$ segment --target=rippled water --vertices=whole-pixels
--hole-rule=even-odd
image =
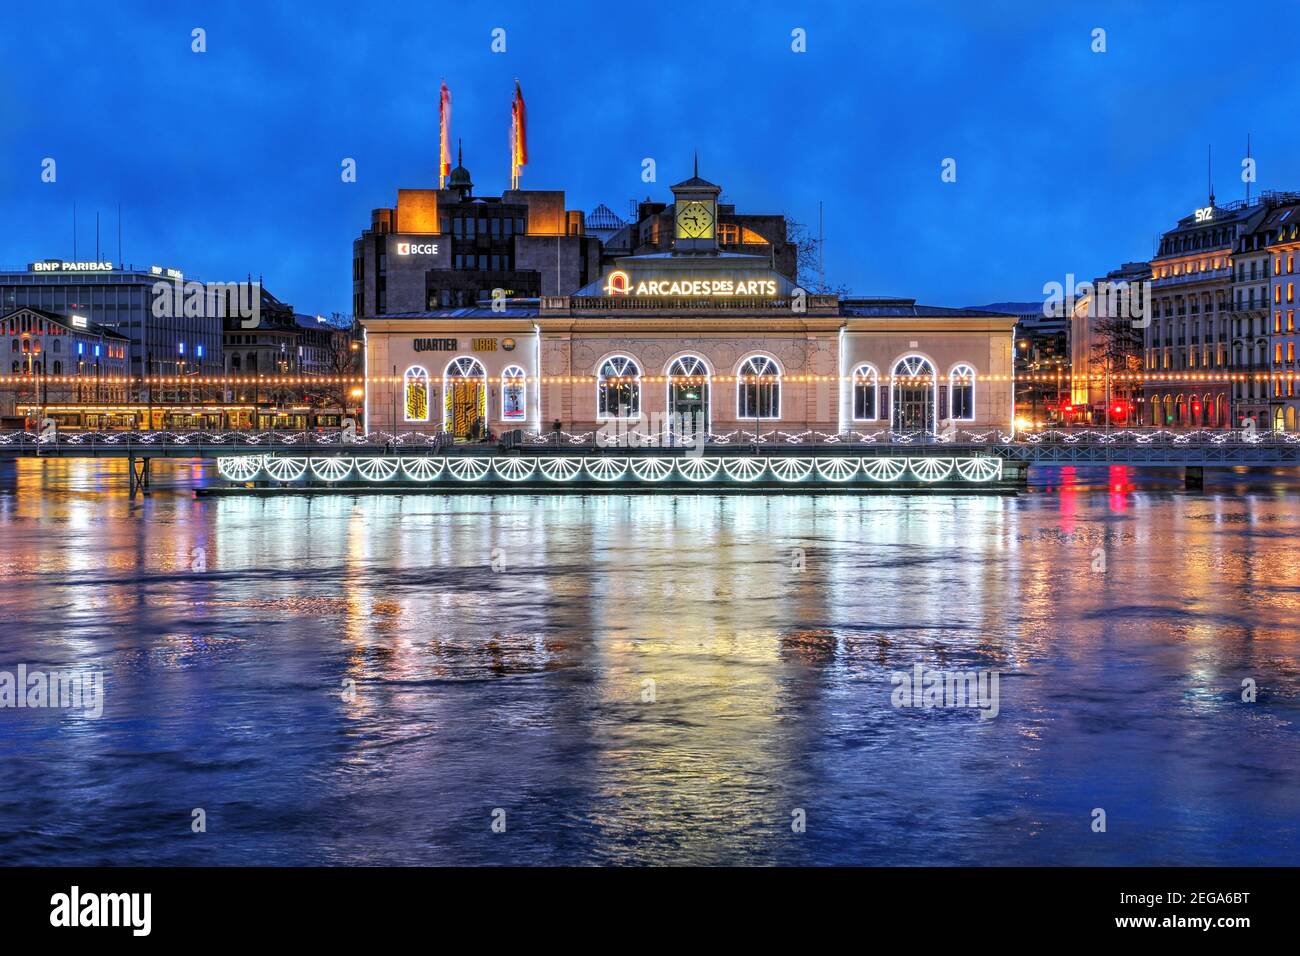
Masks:
[[[130,502],[121,461],[0,462],[0,669],[102,667],[108,672],[103,716],[0,708],[0,858],[7,863],[869,863],[1276,864],[1300,862],[1300,575],[1297,571],[1300,476],[1214,475],[1204,495],[1124,470],[1044,471],[1028,494],[1005,496],[313,496],[193,498],[190,488],[212,480],[203,464],[165,463],[150,497]],[[939,668],[1000,671],[1000,714],[892,708],[890,674],[919,664]],[[1107,833],[1091,832],[1093,808],[1107,811]],[[1258,682],[1258,701],[1240,701],[1244,678]],[[193,809],[206,811],[207,833],[190,832]],[[793,811],[805,811],[807,832],[792,832]],[[504,810],[505,833],[491,831],[496,809]]]

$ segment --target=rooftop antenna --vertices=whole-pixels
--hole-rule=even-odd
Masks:
[[[118,228],[118,259],[119,267],[121,267],[123,262],[122,247],[121,209],[121,204],[119,201],[118,206],[117,224]]]
[[[76,212],[76,203],[73,199],[72,210],[73,244],[73,260],[76,261],[77,257],[77,235]]]
[[[1213,207],[1215,204],[1215,199],[1212,178],[1212,145],[1207,144],[1207,180],[1209,188],[1209,206]]]
[[[694,176],[698,179],[698,151],[695,151],[694,158]]]
[[[1250,192],[1251,194],[1250,178],[1247,178],[1245,185],[1246,189],[1246,203],[1248,207],[1250,204]],[[1248,132],[1247,139],[1247,144],[1246,157],[1248,161],[1251,157],[1251,136]],[[1251,164],[1247,163],[1247,167]]]
[[[100,249],[100,214],[97,209],[96,216],[96,253],[95,260],[96,262],[100,261],[101,250]]]
[[[818,239],[819,261],[818,272],[819,270],[819,283],[822,290],[825,290],[824,249],[824,220],[823,201],[819,200],[819,235]]]

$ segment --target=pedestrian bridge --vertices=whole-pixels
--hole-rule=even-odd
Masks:
[[[1032,465],[1126,466],[1183,469],[1189,485],[1200,485],[1205,468],[1300,466],[1300,434],[1234,430],[1068,429],[1010,434],[997,431],[947,433],[853,432],[736,432],[705,435],[700,443],[673,436],[623,435],[619,445],[606,445],[596,433],[508,433],[498,442],[454,445],[444,436],[414,433],[355,436],[341,431],[99,432],[0,433],[0,457],[120,457],[128,459],[132,493],[149,488],[150,461],[159,457],[216,459],[219,474],[234,486],[267,489],[291,487],[348,488],[375,486],[460,490],[495,486],[560,490],[633,490],[638,486],[692,489],[744,486],[756,490],[781,490],[914,488],[920,490],[1003,490],[1023,484]]]

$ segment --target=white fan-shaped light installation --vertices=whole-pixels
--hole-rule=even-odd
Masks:
[[[493,468],[497,475],[509,481],[522,481],[531,476],[536,471],[536,459],[531,457],[520,457],[513,456],[493,459]]]
[[[430,481],[441,475],[445,463],[442,458],[422,456],[423,457],[405,457],[401,459],[402,469],[406,478],[415,481]]]
[[[366,481],[377,482],[384,482],[390,480],[397,473],[399,462],[396,458],[372,457],[370,458],[356,458],[356,465],[358,472]]]
[[[890,482],[895,481],[902,475],[906,468],[906,459],[886,457],[863,458],[862,465],[864,475],[869,479],[876,482]]]
[[[599,457],[584,458],[584,465],[589,475],[599,481],[613,481],[623,476],[627,469],[628,463],[627,458]]]
[[[720,459],[697,457],[682,457],[677,460],[678,472],[685,478],[693,482],[712,481],[716,476],[720,467]]]
[[[909,459],[909,467],[913,475],[922,481],[928,483],[941,480],[951,475],[954,465],[954,460],[950,458],[928,457]]]
[[[792,483],[804,481],[811,474],[814,463],[812,458],[772,458],[769,463],[772,473],[783,482]]]
[[[267,456],[264,460],[264,467],[268,475],[275,480],[285,482],[297,480],[303,477],[306,470],[307,462],[306,458],[293,457]]]
[[[956,465],[960,477],[967,481],[974,482],[986,482],[1000,478],[1002,473],[1002,459],[993,457],[979,457],[958,459]]]
[[[818,473],[827,480],[835,482],[842,482],[850,480],[857,473],[859,466],[859,459],[834,457],[832,458],[819,458],[815,461]]]
[[[743,457],[723,458],[722,463],[725,473],[734,480],[742,482],[754,481],[762,475],[766,469],[766,462],[763,458]]]
[[[673,469],[673,459],[664,457],[631,458],[631,469],[636,478],[642,481],[651,482],[661,481],[669,476]]]
[[[310,465],[313,475],[320,480],[329,481],[338,481],[346,477],[352,471],[353,459],[346,457],[323,457],[310,459]]]
[[[448,460],[447,469],[455,478],[461,481],[477,481],[483,478],[489,468],[489,461],[483,458],[469,457],[455,457]]]
[[[261,468],[261,456],[239,456],[237,457],[223,457],[218,459],[218,469],[221,475],[229,480],[242,482],[252,480]]]
[[[563,482],[572,480],[581,469],[581,460],[576,458],[560,457],[539,458],[539,467],[543,475],[551,481]]]

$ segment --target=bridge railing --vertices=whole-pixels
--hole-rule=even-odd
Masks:
[[[1075,427],[1010,433],[998,429],[952,430],[940,433],[854,430],[842,432],[762,430],[742,429],[708,433],[703,437],[708,446],[940,446],[944,445],[1025,446],[1112,445],[1193,446],[1300,446],[1300,433],[1247,429],[1081,428]],[[361,445],[373,448],[438,449],[450,444],[447,434],[372,432],[366,435],[336,429],[315,431],[104,431],[0,432],[0,450],[109,450],[145,452],[165,448],[229,448],[308,449]],[[614,433],[559,431],[516,435],[510,443],[513,448],[632,447],[680,447],[694,444],[694,437],[633,432]],[[486,447],[495,446],[495,441],[482,443]]]

